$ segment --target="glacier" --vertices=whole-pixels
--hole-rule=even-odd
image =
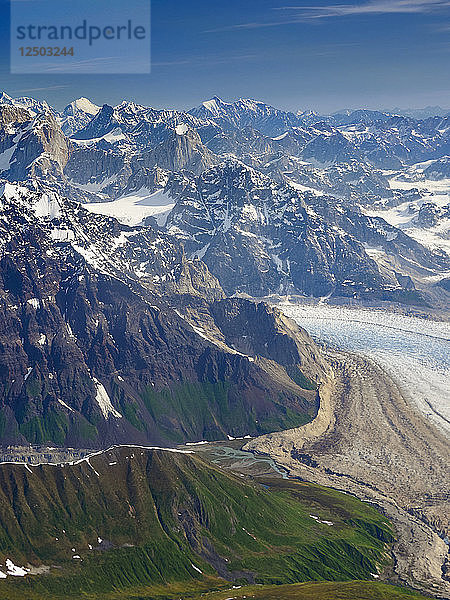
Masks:
[[[448,322],[442,322],[375,309],[341,307],[324,304],[300,304],[286,300],[276,305],[287,315],[292,318],[309,332],[313,338],[328,347],[355,352],[368,357],[382,366],[396,382],[413,405],[418,409],[432,422],[446,433],[450,433],[450,395],[449,391],[450,371],[450,326]]]

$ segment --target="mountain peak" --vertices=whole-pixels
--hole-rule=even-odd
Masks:
[[[217,96],[213,96],[212,98],[208,100],[203,102],[202,105],[204,108],[213,113],[217,113],[219,107],[222,107],[226,105],[230,105]]]
[[[134,102],[132,101],[127,101],[125,100],[121,102],[121,103],[114,107],[114,109],[120,111],[127,110],[128,112],[139,113],[143,111],[148,110],[148,107],[145,106]]]
[[[78,109],[86,113],[94,115],[100,110],[100,107],[91,102],[88,98],[81,97],[72,102],[72,105]]]
[[[12,97],[11,97],[7,94],[4,92],[2,92],[0,96],[0,104],[11,104],[13,101]]]

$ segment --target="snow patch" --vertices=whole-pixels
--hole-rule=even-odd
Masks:
[[[193,564],[191,563],[192,568],[201,574],[203,574],[203,572],[197,567]]]
[[[28,305],[29,304],[36,310],[40,307],[40,303],[39,299],[35,298],[30,298],[32,299],[27,300]]]
[[[211,442],[207,441],[203,440],[204,441],[194,442],[188,442],[184,445],[189,446],[193,446],[209,444]]]
[[[97,388],[96,400],[100,408],[105,419],[107,419],[111,416],[118,418],[122,418],[122,416],[113,406],[104,386],[96,378],[92,378]]]
[[[3,172],[9,170],[10,166],[10,162],[15,150],[16,150],[17,145],[15,144],[0,154],[0,172]]]
[[[34,203],[33,209],[36,217],[53,219],[62,217],[61,209],[60,205],[55,195],[51,193],[48,194],[43,194],[35,204]]]
[[[75,412],[74,410],[63,401],[60,399],[58,399],[58,402],[65,408],[71,412]]]
[[[16,566],[10,559],[6,559],[6,562],[5,562],[7,570],[7,575],[18,577],[23,577],[27,575],[28,574],[27,570],[23,567]]]
[[[176,126],[175,130],[178,136],[179,135],[185,135],[188,131],[188,125],[183,123]]]
[[[58,242],[66,242],[71,241],[75,239],[75,234],[72,230],[65,228],[55,228],[51,230],[50,235],[51,239]]]
[[[155,191],[151,191],[146,188],[142,188],[133,194],[125,195],[111,202],[103,202],[89,203],[82,205],[88,210],[93,213],[114,217],[121,223],[131,226],[135,226],[141,224],[145,218],[151,216],[155,217],[160,228],[165,225],[168,215],[175,205],[174,201],[167,192],[162,189]]]

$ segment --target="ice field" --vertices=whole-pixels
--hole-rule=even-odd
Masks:
[[[306,305],[283,302],[277,305],[287,315],[291,317],[317,340],[331,347],[358,352],[375,360],[393,377],[410,400],[431,420],[442,429],[450,434],[450,327],[448,323],[401,315],[381,310],[337,307],[322,304],[316,305]]]

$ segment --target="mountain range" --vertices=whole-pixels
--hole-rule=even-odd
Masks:
[[[201,261],[187,259],[181,246],[172,237],[150,228],[132,228],[120,225],[114,218],[95,216],[73,201],[61,199],[50,190],[43,193],[7,183],[1,189],[2,204],[0,277],[1,295],[1,376],[3,391],[1,415],[1,435],[4,443],[30,442],[85,446],[130,440],[162,444],[254,434],[301,423],[313,416],[318,405],[313,389],[327,368],[314,341],[274,309],[242,299],[226,299],[220,285]],[[296,383],[296,377],[306,376],[303,388]]]
[[[415,119],[366,109],[324,117],[283,111],[249,99],[228,103],[216,97],[189,111],[159,110],[130,103],[99,107],[82,97],[60,112],[31,98],[12,99],[4,93],[0,98],[0,190],[1,382],[0,439],[5,443],[31,442],[93,446],[130,441],[163,444],[259,434],[300,424],[312,418],[318,409],[316,389],[329,367],[309,335],[272,308],[247,299],[289,294],[337,298],[354,302],[386,302],[425,307],[443,307],[448,300],[449,257],[445,244],[449,212],[440,195],[436,202],[422,183],[432,181],[444,186],[449,172],[450,118]],[[434,232],[430,245],[380,216],[386,212],[404,211],[407,205],[416,232]]]
[[[450,115],[402,114],[362,109],[321,116],[311,111],[288,112],[248,98],[226,103],[217,96],[188,111],[157,109],[125,101],[114,107],[79,98],[60,111],[34,98],[13,98],[0,95],[0,440],[4,463],[0,465],[0,596],[8,600],[43,599],[130,600],[140,598],[255,598],[407,600],[411,592],[376,580],[422,585],[421,574],[438,571],[439,584],[447,578],[446,562],[433,562],[441,547],[433,550],[430,570],[417,570],[411,545],[419,555],[432,536],[414,536],[426,526],[443,538],[443,513],[433,513],[435,498],[429,498],[431,518],[412,508],[395,533],[385,514],[397,514],[401,506],[379,486],[349,478],[375,492],[361,497],[384,507],[384,515],[355,497],[300,480],[266,456],[243,452],[243,440],[312,423],[306,431],[326,426],[323,450],[339,448],[332,420],[326,413],[333,382],[341,387],[345,406],[353,389],[341,373],[339,361],[273,305],[278,298],[292,296],[324,302],[446,313],[450,291]],[[350,413],[345,413],[352,444],[350,457],[376,472],[376,464],[360,442]],[[277,451],[311,469],[321,469],[315,453],[279,443]],[[391,469],[396,460],[388,445],[382,453]],[[323,474],[344,480],[348,475],[323,467]],[[433,578],[425,589],[438,591]]]

